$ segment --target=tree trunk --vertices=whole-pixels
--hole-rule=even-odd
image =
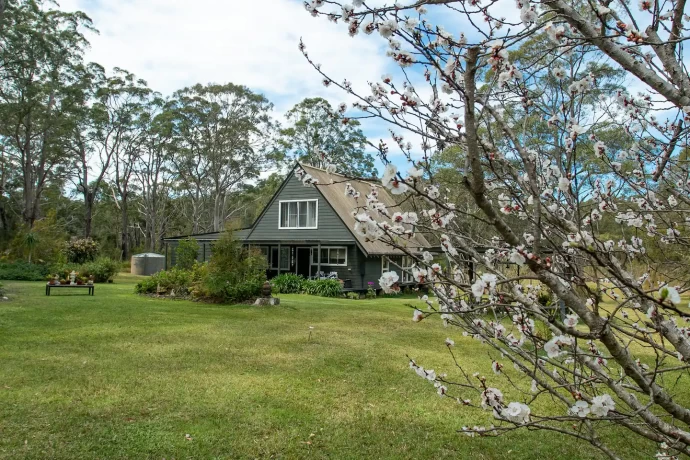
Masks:
[[[84,238],[90,238],[92,231],[93,209],[93,194],[88,190],[85,194],[85,209],[84,232]]]
[[[218,232],[222,230],[223,222],[223,201],[221,197],[220,193],[217,193],[214,200],[213,217],[213,231]]]
[[[128,226],[129,226],[128,222],[127,201],[125,197],[123,196],[121,204],[121,244],[121,256],[123,261],[127,260],[129,256],[129,249]]]

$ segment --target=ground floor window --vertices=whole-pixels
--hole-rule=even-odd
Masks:
[[[347,266],[347,247],[321,247],[319,256],[319,248],[312,248],[312,265],[317,265],[319,264],[329,266]]]
[[[266,258],[268,267],[273,270],[289,270],[290,268],[290,246],[283,246],[279,248],[278,246],[261,246],[260,249]]]
[[[414,264],[414,260],[412,257],[405,255],[398,255],[396,256],[382,256],[382,272],[386,272],[392,270],[397,272],[402,283],[410,283],[415,282],[411,272],[411,269]]]

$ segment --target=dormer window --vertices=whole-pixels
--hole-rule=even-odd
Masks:
[[[287,200],[279,202],[279,229],[318,229],[318,199],[310,200]]]

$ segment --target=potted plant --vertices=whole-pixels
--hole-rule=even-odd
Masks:
[[[94,283],[94,275],[89,275],[87,283],[89,285],[93,285]]]
[[[64,279],[60,279],[59,284],[62,285],[68,284],[68,281],[63,278]]]
[[[85,283],[85,279],[83,277],[79,276],[77,277],[76,278],[76,284],[79,285],[84,285]]]

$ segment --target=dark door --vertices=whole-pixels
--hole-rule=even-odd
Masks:
[[[311,252],[310,248],[302,247],[298,247],[296,257],[296,273],[306,278],[310,277],[310,266],[311,262],[310,257]]]

